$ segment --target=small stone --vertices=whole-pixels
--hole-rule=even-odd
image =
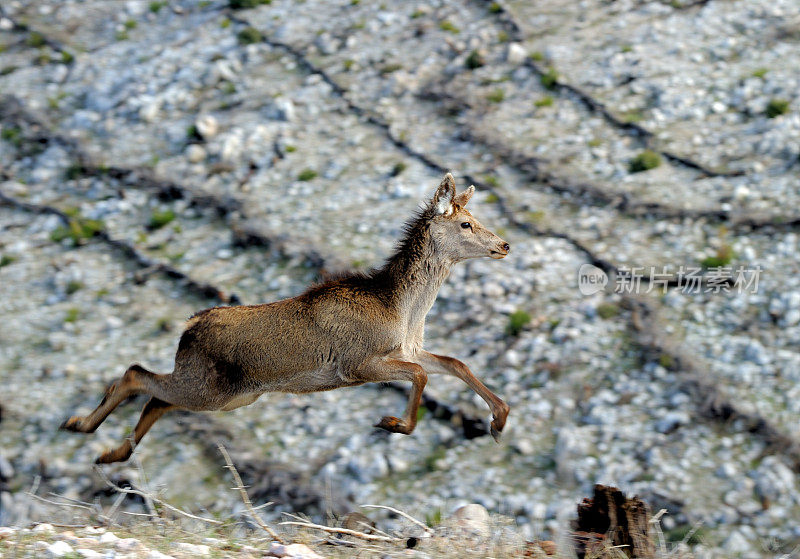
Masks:
[[[92,549],[86,548],[79,548],[74,551],[79,555],[87,559],[100,559],[104,555]]]
[[[208,140],[216,135],[219,129],[217,121],[212,115],[200,115],[195,122],[195,127],[197,131],[204,140]]]
[[[452,518],[458,527],[470,534],[485,538],[490,535],[489,522],[489,514],[485,507],[479,504],[469,504],[459,508],[453,513]]]
[[[186,150],[186,155],[188,160],[192,163],[199,163],[205,160],[207,155],[206,151],[201,145],[195,144],[190,144]]]
[[[173,545],[180,551],[191,554],[193,556],[206,556],[210,555],[210,547],[207,545],[198,545],[185,542],[178,542]]]
[[[112,532],[105,532],[98,539],[99,543],[104,544],[109,544],[114,543],[120,539]]]
[[[12,465],[8,460],[1,456],[0,457],[0,480],[7,480],[11,479],[14,475],[14,469]]]
[[[276,116],[276,118],[284,121],[291,122],[295,119],[295,108],[293,103],[290,98],[280,97],[274,101],[274,105]]]
[[[0,526],[0,540],[2,540],[11,536],[16,532],[13,528],[9,527]]]
[[[270,547],[267,553],[271,556],[298,559],[322,559],[324,558],[312,550],[307,546],[303,544],[292,544],[286,545],[273,542]]]
[[[55,528],[51,524],[43,523],[36,526],[31,530],[35,533],[42,534],[50,534],[55,533]]]
[[[156,550],[152,550],[147,554],[146,558],[149,559],[175,559],[170,555],[164,554]]]
[[[73,548],[67,543],[63,541],[58,541],[51,544],[46,548],[46,552],[48,557],[62,557],[68,554],[73,553]]]
[[[527,52],[521,44],[517,43],[509,43],[507,48],[506,55],[506,60],[509,64],[516,65],[522,64],[526,60],[527,56]]]
[[[133,538],[124,538],[117,541],[114,546],[116,550],[123,552],[132,552],[138,550],[143,546],[137,539]]]
[[[141,106],[138,113],[141,120],[145,122],[150,123],[154,122],[157,118],[160,110],[160,106],[158,102],[154,101],[150,101]]]

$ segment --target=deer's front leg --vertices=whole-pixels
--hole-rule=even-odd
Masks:
[[[423,390],[427,382],[427,375],[420,364],[389,358],[377,358],[358,371],[359,379],[368,382],[411,381],[412,385],[411,391],[405,412],[402,418],[390,416],[384,416],[375,426],[391,432],[410,434],[416,427],[418,411]]]
[[[421,364],[429,374],[447,374],[461,379],[487,403],[493,415],[493,419],[490,426],[491,433],[495,441],[499,441],[503,429],[510,409],[506,403],[487,388],[469,369],[463,362],[452,357],[438,355],[425,351],[419,351],[417,355],[417,362]]]

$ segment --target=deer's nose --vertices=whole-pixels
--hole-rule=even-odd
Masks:
[[[502,249],[507,252],[510,250],[510,245],[507,243],[503,243],[501,246]]]

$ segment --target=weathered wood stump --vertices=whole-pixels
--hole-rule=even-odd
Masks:
[[[577,507],[578,517],[574,525],[575,547],[579,559],[600,558],[608,556],[603,550],[611,546],[622,546],[617,548],[631,558],[653,559],[655,552],[649,529],[650,512],[646,504],[638,497],[628,498],[618,488],[597,484],[594,488],[594,494],[591,499],[586,498]]]

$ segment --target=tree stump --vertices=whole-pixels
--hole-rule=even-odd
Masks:
[[[618,549],[631,558],[653,559],[655,554],[653,541],[650,536],[650,513],[646,504],[638,497],[628,498],[617,488],[598,484],[594,486],[593,499],[586,498],[577,506],[578,518],[574,525],[576,551],[579,559],[590,557],[606,557],[603,548],[607,546],[623,546]]]

